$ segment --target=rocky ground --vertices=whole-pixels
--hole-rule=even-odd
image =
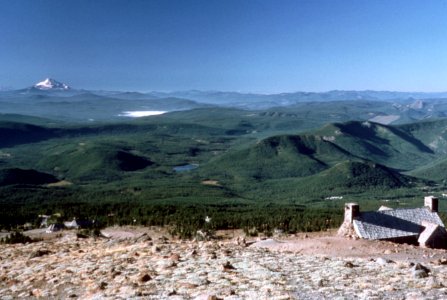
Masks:
[[[304,235],[255,241],[245,241],[241,238],[232,238],[206,242],[182,241],[164,237],[162,233],[150,232],[140,228],[113,228],[103,231],[109,238],[77,238],[75,232],[69,231],[37,243],[8,245],[0,245],[0,299],[32,298],[54,299],[258,299],[447,299],[447,252],[441,250],[429,250],[407,245],[396,245],[392,243],[345,239],[328,234]]]

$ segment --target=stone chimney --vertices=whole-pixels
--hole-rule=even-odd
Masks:
[[[431,211],[432,212],[438,212],[438,198],[434,196],[427,196],[425,197],[424,198],[424,206],[429,208]]]
[[[359,204],[357,203],[345,203],[345,208],[344,221],[352,224],[353,220],[360,214]]]

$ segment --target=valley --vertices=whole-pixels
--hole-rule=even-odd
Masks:
[[[350,201],[362,202],[362,207],[375,208],[380,201],[394,207],[409,207],[418,203],[420,197],[428,193],[439,195],[444,192],[446,176],[444,170],[447,139],[447,122],[443,117],[444,100],[424,98],[413,105],[414,99],[392,98],[389,93],[356,92],[353,100],[341,100],[351,93],[332,92],[325,94],[284,94],[263,96],[272,104],[254,106],[261,97],[234,93],[225,95],[200,92],[178,94],[98,92],[72,89],[68,88],[31,88],[0,93],[0,102],[9,109],[0,110],[0,200],[6,209],[1,212],[2,227],[11,228],[27,222],[36,222],[36,215],[60,213],[65,219],[76,218],[95,219],[104,226],[113,224],[170,225],[175,233],[183,237],[190,237],[204,225],[203,216],[211,215],[213,229],[243,228],[263,232],[279,228],[292,232],[326,229],[325,220],[331,220],[330,227],[337,227],[341,221],[341,206]],[[164,113],[138,117],[121,117],[120,113],[145,109]],[[385,120],[384,125],[370,120]],[[447,208],[441,201],[441,212]]]

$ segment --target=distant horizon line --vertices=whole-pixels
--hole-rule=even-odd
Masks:
[[[306,93],[320,94],[334,92],[356,92],[397,93],[402,93],[439,94],[447,93],[447,89],[439,91],[427,91],[415,90],[411,91],[405,90],[397,90],[375,89],[332,89],[320,91],[310,90],[277,91],[275,92],[255,91],[251,91],[219,89],[199,89],[195,88],[187,89],[173,89],[169,90],[163,89],[152,89],[148,90],[142,89],[118,89],[96,88],[73,88],[70,84],[66,84],[73,90],[97,91],[116,92],[120,92],[124,93],[129,92],[134,92],[146,94],[147,93],[165,93],[188,92],[202,92],[211,93],[215,92],[226,93],[251,94],[262,95],[278,95],[283,94]],[[29,86],[20,88],[9,86],[0,86],[0,91],[10,91],[26,89],[35,87],[35,84]],[[48,78],[55,79],[52,77],[46,77]],[[60,82],[65,84],[65,82]]]

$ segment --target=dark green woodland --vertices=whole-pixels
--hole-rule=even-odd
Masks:
[[[362,209],[376,209],[380,206],[405,207],[420,206],[423,196],[429,194],[442,196],[447,181],[447,121],[444,117],[444,101],[433,99],[430,118],[426,117],[427,111],[408,109],[403,99],[398,107],[389,101],[361,100],[298,102],[285,106],[256,106],[250,101],[246,107],[226,107],[179,98],[159,98],[155,100],[133,99],[131,94],[118,94],[113,98],[86,93],[67,97],[56,95],[36,95],[31,93],[26,97],[2,95],[0,106],[6,113],[0,114],[0,224],[2,228],[13,229],[27,222],[38,225],[38,215],[59,213],[61,220],[80,219],[95,220],[97,226],[133,224],[169,226],[171,233],[190,238],[199,229],[207,228],[211,230],[243,228],[249,234],[263,233],[270,234],[276,229],[290,232],[323,230],[340,226],[343,203],[353,201],[362,203]],[[124,110],[126,105],[141,110],[183,108],[162,115],[138,118],[117,117],[117,113]],[[389,116],[398,120],[386,126],[383,121]],[[446,206],[441,200],[440,209],[445,212]],[[205,222],[205,216],[211,217],[211,222]],[[23,110],[28,103],[28,114]]]

